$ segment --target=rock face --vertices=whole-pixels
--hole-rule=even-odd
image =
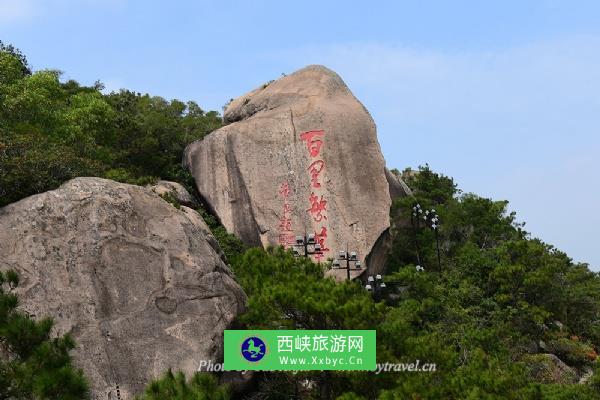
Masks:
[[[366,261],[369,266],[369,274],[372,275],[385,273],[385,264],[389,250],[391,249],[392,241],[392,236],[390,232],[390,228],[383,232],[373,247],[372,251],[367,257]],[[392,201],[404,197],[413,195],[412,191],[400,177],[394,174],[386,168],[385,171],[385,175],[389,186],[389,190]],[[400,219],[393,222],[397,225],[400,224],[404,225],[409,223],[404,219]],[[364,283],[367,283],[367,276],[362,276]]]
[[[222,350],[222,331],[244,307],[245,295],[220,257],[217,244],[199,215],[189,208],[176,209],[149,189],[96,178],[78,178],[66,183],[58,189],[28,198],[0,209],[0,269],[16,269],[21,278],[18,294],[24,309],[37,317],[49,316],[55,319],[56,334],[71,333],[77,342],[74,359],[91,381],[94,399],[116,399],[117,387],[122,399],[132,399],[134,394],[140,392],[148,381],[170,368],[190,373],[196,370],[201,359],[216,359]]]
[[[390,191],[386,177],[384,160],[377,140],[375,124],[365,107],[355,98],[338,75],[323,66],[310,66],[255,90],[233,101],[225,110],[224,118],[228,125],[189,145],[184,153],[184,165],[191,170],[200,193],[228,231],[233,232],[249,245],[293,245],[294,236],[314,233],[325,250],[322,259],[335,258],[340,250],[357,251],[359,260],[365,260],[380,237],[389,228]],[[339,271],[339,277],[345,276],[345,271]]]
[[[578,382],[576,370],[567,365],[554,354],[541,353],[543,354],[539,354],[527,355],[524,359],[525,364],[536,381],[546,384],[573,384]]]

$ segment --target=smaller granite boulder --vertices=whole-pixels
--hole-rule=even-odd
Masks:
[[[184,186],[176,182],[167,181],[161,180],[154,185],[150,185],[151,190],[168,201],[172,200],[176,200],[180,204],[191,208],[195,208],[199,206],[198,202],[194,198],[186,189]]]
[[[385,168],[385,172],[386,178],[388,182],[390,194],[392,201],[396,199],[408,196],[412,196],[413,194],[411,190],[408,186],[402,179],[401,177],[393,173],[389,169]]]

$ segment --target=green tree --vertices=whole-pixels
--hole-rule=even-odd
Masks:
[[[10,45],[6,45],[0,40],[0,104],[3,100],[7,87],[18,80],[23,78],[26,76],[31,74],[26,58],[19,50]]]
[[[25,313],[18,310],[18,298],[12,291],[18,284],[18,276],[12,271],[0,274],[0,399],[35,399],[78,400],[88,398],[88,387],[81,371],[74,368],[69,353],[76,345],[69,335],[51,338],[52,320],[46,319],[36,322]]]
[[[78,176],[95,176],[102,168],[102,164],[97,161],[80,156],[72,147],[55,142],[41,133],[30,132],[29,134],[0,135],[0,207],[30,195],[58,187],[61,183]]]
[[[403,283],[403,289],[383,324],[378,329],[378,335],[388,359],[427,357],[448,373],[403,376],[393,388],[383,392],[382,398],[567,398],[578,389],[571,385],[540,385],[530,373],[529,358],[539,352],[552,352],[569,365],[580,369],[590,367],[596,357],[600,296],[598,273],[590,272],[586,264],[576,264],[565,254],[537,239],[531,238],[516,219],[515,213],[507,213],[507,202],[481,198],[473,194],[462,194],[450,179],[423,167],[416,172],[412,171],[404,174],[415,193],[414,197],[397,200],[392,210],[393,240],[388,269],[397,272],[388,278]],[[423,228],[415,231],[409,223],[412,206],[418,202],[425,210],[434,207],[442,219],[439,230],[442,246],[443,273],[420,273],[415,270],[416,256],[415,243],[419,244],[421,258],[427,269],[433,262],[435,243],[431,231]],[[588,387],[581,387],[582,398],[598,398]],[[545,342],[543,350],[537,346]]]
[[[217,379],[212,375],[205,373],[196,373],[188,382],[184,374],[180,372],[173,374],[169,369],[163,377],[150,383],[145,390],[143,395],[136,398],[139,400],[229,400],[231,397],[229,387],[218,385]]]
[[[181,167],[181,158],[185,145],[201,138],[222,125],[220,115],[214,111],[206,112],[193,102],[169,101],[159,97],[124,90],[104,95],[101,91],[103,87],[99,81],[90,87],[82,86],[74,80],[61,82],[61,72],[44,70],[31,73],[24,57],[16,48],[0,43],[0,207],[30,195],[56,188],[62,183],[77,176],[98,176],[134,184],[147,184],[159,179],[174,180],[186,185],[193,194],[193,181],[189,173]]]

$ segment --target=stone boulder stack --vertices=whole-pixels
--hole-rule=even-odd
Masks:
[[[200,194],[228,231],[234,233],[249,245],[277,245],[292,246],[297,235],[314,234],[325,252],[316,259],[323,261],[337,257],[339,250],[357,251],[359,260],[382,258],[369,256],[381,236],[388,234],[391,199],[385,164],[377,138],[375,125],[367,110],[354,96],[336,73],[322,66],[310,66],[261,87],[231,102],[224,112],[226,126],[191,144],[185,150],[184,163],[194,176]],[[346,272],[338,271],[337,276],[342,279]]]
[[[147,383],[170,368],[191,373],[197,370],[200,360],[216,360],[222,352],[223,331],[244,307],[246,297],[222,259],[217,243],[198,214],[187,207],[176,208],[162,199],[150,189],[97,178],[78,178],[64,184],[59,189],[30,197],[0,209],[0,270],[14,269],[20,274],[21,282],[17,290],[23,309],[37,318],[52,317],[55,321],[55,334],[70,333],[78,343],[73,358],[91,382],[93,399],[117,399],[117,389],[122,399],[129,399],[140,392]]]

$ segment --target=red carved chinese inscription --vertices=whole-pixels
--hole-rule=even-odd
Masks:
[[[315,130],[311,131],[308,131],[301,134],[300,137],[302,140],[306,142],[308,150],[309,150],[311,157],[317,157],[323,144],[322,138],[325,133],[323,130]]]
[[[331,250],[326,246],[327,234],[327,228],[326,224],[327,216],[327,204],[328,202],[324,196],[324,188],[321,179],[322,173],[326,167],[325,162],[320,155],[324,145],[325,130],[312,130],[304,132],[300,135],[301,140],[305,142],[311,158],[313,159],[307,170],[309,174],[312,191],[308,199],[310,206],[306,211],[311,215],[314,222],[319,223],[320,229],[315,232],[315,240],[320,246],[320,252],[314,255],[315,259],[320,262],[324,257],[324,253]]]
[[[286,181],[280,185],[279,192],[280,195],[285,199],[287,199],[289,196],[290,192],[289,183]]]
[[[292,209],[289,203],[289,196],[291,192],[288,181],[281,183],[279,188],[278,193],[284,200],[283,209],[282,215],[280,216],[279,223],[279,238],[278,243],[282,246],[286,247],[293,244],[294,240],[294,235],[292,231],[292,224],[291,215]]]
[[[324,225],[319,232],[315,232],[315,239],[317,243],[321,246],[321,253],[315,255],[315,259],[319,262],[324,258],[324,253],[329,251],[330,249],[326,247],[325,240],[326,242],[327,236],[327,229]]]
[[[322,227],[320,233],[315,232],[315,239],[321,246],[321,248],[323,252],[331,250],[325,246],[325,241],[327,238],[327,229],[326,227]]]
[[[324,219],[328,219],[325,213],[327,205],[327,200],[323,199],[323,195],[319,196],[312,193],[309,199],[311,206],[307,211],[311,214],[313,218],[316,222],[320,222]]]
[[[319,176],[324,169],[325,168],[325,164],[323,160],[315,160],[308,168],[308,170],[311,177],[311,186],[314,188],[319,188],[321,187],[321,183],[319,181]]]

